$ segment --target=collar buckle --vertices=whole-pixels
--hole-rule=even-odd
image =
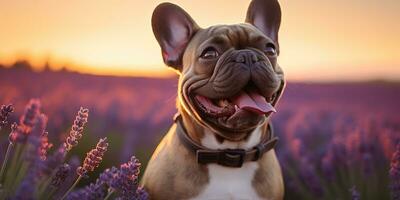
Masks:
[[[246,151],[243,149],[227,149],[222,151],[221,152],[221,158],[218,163],[225,166],[232,167],[240,167],[242,166],[244,162],[244,158],[246,154]]]
[[[238,168],[242,166],[245,160],[246,152],[244,149],[228,149],[222,150],[217,153],[214,151],[200,149],[196,151],[197,162],[201,164],[203,164],[216,163],[224,166]]]

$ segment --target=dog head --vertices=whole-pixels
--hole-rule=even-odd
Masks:
[[[188,113],[197,122],[224,138],[230,140],[240,140],[262,123],[267,121],[271,113],[275,112],[274,108],[280,97],[285,84],[282,68],[276,63],[279,52],[278,34],[281,18],[281,10],[277,0],[253,0],[248,9],[245,23],[230,25],[219,25],[201,29],[192,18],[182,9],[174,4],[166,3],[160,4],[155,10],[152,17],[152,27],[156,38],[162,49],[162,56],[165,64],[177,70],[180,75],[179,88],[179,104],[181,111]]]

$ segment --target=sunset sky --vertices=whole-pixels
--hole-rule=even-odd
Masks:
[[[58,69],[65,65],[72,69],[87,73],[118,75],[148,75],[164,76],[172,73],[162,62],[160,50],[151,30],[150,20],[153,9],[162,1],[148,0],[87,1],[75,0],[61,1],[47,0],[0,0],[0,63],[7,64],[13,63],[17,59],[28,58],[38,69],[47,60]],[[281,54],[279,61],[289,80],[327,81],[338,80],[368,80],[373,79],[400,80],[400,0],[280,0],[283,14],[280,35]],[[191,0],[170,0],[182,7],[203,27],[219,24],[243,23],[249,0],[215,0],[211,1]]]

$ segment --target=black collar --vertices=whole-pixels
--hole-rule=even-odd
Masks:
[[[249,150],[241,149],[231,149],[217,150],[209,149],[205,147],[198,144],[189,137],[185,128],[182,122],[182,118],[180,114],[174,116],[174,120],[177,125],[177,131],[178,137],[183,145],[191,152],[192,152],[196,155],[197,163],[202,164],[216,163],[225,166],[230,167],[234,167],[238,168],[242,166],[244,162],[252,161],[256,161],[260,159],[263,154],[274,148],[278,140],[278,138],[274,136],[273,129],[271,123],[268,124],[268,128],[270,133],[268,138],[264,140],[259,144],[253,148]]]

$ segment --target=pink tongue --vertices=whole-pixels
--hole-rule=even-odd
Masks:
[[[255,92],[248,92],[242,91],[240,94],[232,99],[233,103],[235,104],[241,109],[258,113],[259,114],[265,114],[271,112],[277,112],[274,108],[270,103],[266,101],[265,97],[264,97],[259,94]]]

